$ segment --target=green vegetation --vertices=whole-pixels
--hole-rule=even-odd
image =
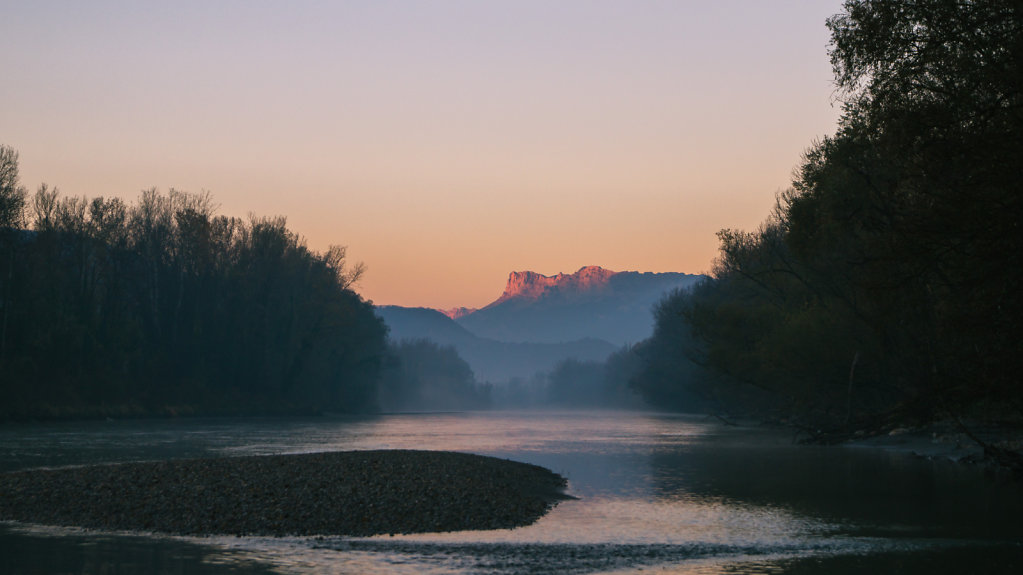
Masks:
[[[624,346],[602,361],[586,361],[570,358],[558,362],[549,373],[537,373],[535,384],[542,392],[542,398],[537,398],[536,402],[542,405],[569,408],[634,409],[643,407],[643,399],[631,386],[631,382],[642,367],[642,363],[635,346]]]
[[[133,206],[117,199],[65,197],[43,184],[31,199],[18,182],[18,156],[10,147],[0,147],[0,356],[0,419],[201,413],[277,413],[327,411],[363,411],[375,409],[378,376],[386,349],[386,329],[369,304],[349,288],[362,272],[361,266],[346,267],[344,247],[332,247],[324,253],[311,252],[282,218],[252,218],[248,221],[216,215],[209,194],[144,191]]]
[[[754,232],[722,230],[720,255],[709,281],[665,300],[658,309],[656,334],[647,344],[649,373],[679,368],[676,359],[687,355],[716,374],[711,391],[696,389],[685,375],[636,382],[639,389],[655,400],[690,390],[733,398],[756,392],[758,409],[790,421],[821,441],[938,420],[1002,423],[1023,421],[1023,311],[1021,307],[1023,255],[1023,10],[1018,3],[990,0],[956,1],[937,0],[891,1],[849,0],[843,13],[827,21],[832,34],[830,53],[844,110],[836,133],[811,146],[796,173],[792,188],[779,196],[775,212]]]
[[[471,368],[467,362],[459,356],[453,346],[441,346],[427,339],[417,339],[390,343],[390,358],[382,374],[379,393],[380,405],[386,411],[428,411],[478,409],[490,407],[490,386],[477,383]]]

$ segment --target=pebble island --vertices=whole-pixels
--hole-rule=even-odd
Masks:
[[[452,452],[399,450],[382,450],[161,461],[22,471],[0,474],[0,520],[107,530],[127,530],[185,535],[240,535],[273,536],[343,535],[352,536],[510,528],[532,524],[565,497],[566,479],[542,467],[490,457]]]

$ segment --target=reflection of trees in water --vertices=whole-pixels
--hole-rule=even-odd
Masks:
[[[107,572],[125,575],[144,575],[154,573],[185,573],[203,575],[228,572],[238,575],[257,575],[275,573],[271,568],[228,552],[208,546],[192,544],[173,539],[136,536],[97,536],[93,534],[76,534],[61,532],[59,537],[55,537],[53,532],[45,532],[38,535],[14,531],[0,525],[0,569],[9,573],[68,573]]]
[[[1017,520],[1023,509],[1023,491],[1018,484],[998,482],[971,466],[921,458],[907,453],[868,448],[812,447],[785,444],[781,437],[776,441],[715,438],[682,450],[656,450],[649,455],[654,497],[665,499],[706,498],[759,506],[778,507],[836,524],[851,522],[860,528],[903,529],[908,533],[1002,537],[1023,534]]]
[[[937,573],[1011,573],[1019,566],[1020,552],[1017,546],[985,546],[982,551],[972,544],[945,548],[929,547],[924,553],[919,549],[902,550],[867,554],[847,554],[824,557],[801,558],[773,563],[770,571],[764,569],[764,573],[783,573],[787,575],[817,575],[824,573],[831,575],[860,575],[866,573],[883,573],[924,574],[931,575]],[[749,565],[738,564],[722,571],[722,573],[750,573]]]

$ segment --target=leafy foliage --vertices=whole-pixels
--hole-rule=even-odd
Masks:
[[[633,346],[626,346],[611,354],[605,361],[586,361],[570,358],[560,361],[545,377],[546,396],[542,405],[577,408],[589,407],[623,409],[641,407],[643,402],[631,386],[630,382],[640,368],[639,359],[635,354]]]
[[[377,379],[385,347],[386,329],[367,302],[350,289],[362,268],[346,269],[343,248],[332,248],[323,255],[309,250],[302,239],[287,228],[284,218],[252,218],[248,221],[216,215],[210,195],[146,190],[132,206],[118,199],[61,197],[56,189],[42,185],[24,211],[32,211],[33,231],[7,229],[0,250],[7,272],[1,285],[4,339],[0,354],[0,417],[31,417],[169,413],[179,412],[226,413],[306,411],[363,411],[375,408]]]
[[[720,256],[711,281],[661,304],[679,310],[670,317],[658,317],[658,331],[665,333],[684,322],[697,341],[653,354],[657,358],[686,349],[734,385],[739,382],[770,391],[781,414],[814,429],[863,426],[877,427],[947,416],[1020,417],[1023,413],[1023,388],[1018,384],[1023,360],[1021,289],[1023,150],[1023,10],[1018,3],[992,0],[912,0],[894,1],[848,0],[844,13],[828,21],[832,33],[831,56],[844,110],[837,133],[811,146],[797,171],[792,189],[779,196],[777,209],[756,232],[722,231]],[[671,339],[655,334],[651,348]]]
[[[478,384],[468,363],[460,357],[452,346],[440,346],[429,339],[402,340],[390,345],[390,360],[384,371],[380,387],[380,403],[383,409],[391,411],[428,411],[478,409],[490,406],[490,386]]]

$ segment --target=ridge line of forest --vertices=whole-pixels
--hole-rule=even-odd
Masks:
[[[769,218],[755,231],[721,230],[719,255],[709,280],[663,300],[657,308],[655,334],[645,345],[646,370],[634,383],[649,400],[678,407],[694,394],[723,410],[751,411],[798,428],[811,441],[826,442],[949,420],[988,451],[1023,473],[1019,444],[987,442],[966,426],[1020,428],[1023,421],[1023,232],[1023,6],[1002,0],[886,2],[847,0],[843,13],[829,19],[830,53],[843,112],[836,133],[812,144]],[[694,377],[694,363],[705,369]]]
[[[210,195],[146,190],[130,205],[117,198],[61,197],[57,190],[42,184],[31,198],[18,183],[18,155],[11,147],[0,146],[0,269],[0,419],[250,413],[362,412],[376,408],[376,386],[386,349],[386,327],[351,286],[363,272],[362,265],[347,266],[344,247],[332,246],[322,254],[308,249],[302,238],[287,228],[285,217],[242,219],[217,215]]]

